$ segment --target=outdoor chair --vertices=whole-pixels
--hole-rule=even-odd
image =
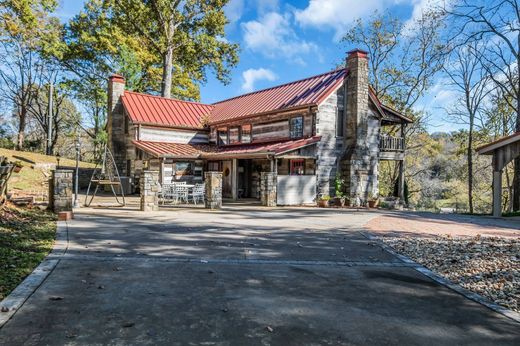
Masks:
[[[180,202],[181,201],[185,201],[183,202],[188,203],[188,187],[184,185],[187,185],[185,184],[175,184],[174,187],[174,200],[176,204]]]
[[[174,185],[168,184],[164,184],[162,187],[161,191],[162,199],[162,203],[164,204],[169,201],[175,201],[175,196]]]
[[[204,203],[205,191],[205,184],[195,184],[195,185],[190,195],[195,205],[197,204],[197,201],[202,201],[200,202]]]

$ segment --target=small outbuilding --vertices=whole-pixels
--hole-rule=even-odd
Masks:
[[[520,132],[517,132],[509,136],[504,137],[480,147],[476,149],[477,153],[481,155],[492,155],[493,177],[493,216],[500,217],[502,210],[501,204],[502,198],[502,177],[503,169],[505,166],[516,158],[520,156]]]

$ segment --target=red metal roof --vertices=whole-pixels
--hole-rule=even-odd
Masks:
[[[202,127],[201,121],[204,116],[208,116],[213,108],[213,106],[200,103],[179,100],[166,98],[127,91],[125,91],[122,97],[123,105],[133,123],[142,123],[157,124],[161,125],[198,128]]]
[[[211,114],[211,122],[216,123],[224,121],[273,111],[299,107],[310,106],[319,104],[323,100],[342,83],[346,75],[346,69],[343,68],[315,76],[274,87],[242,95],[213,104],[215,107]]]
[[[266,143],[250,144],[223,146],[219,147],[214,145],[198,145],[143,141],[134,140],[133,144],[140,149],[151,154],[156,157],[191,158],[189,159],[200,158],[217,159],[221,157],[243,156],[274,155],[278,155],[304,147],[318,142],[322,138],[319,136],[316,136],[307,138]]]

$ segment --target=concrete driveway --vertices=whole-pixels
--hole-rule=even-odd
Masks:
[[[380,344],[405,345],[520,344],[520,324],[490,310],[430,280],[362,235],[363,226],[379,213],[328,209],[304,208],[272,209],[258,207],[232,206],[218,212],[179,209],[150,213],[126,210],[82,209],[68,227],[68,249],[52,273],[0,331],[0,344],[11,345],[97,345],[161,344],[170,345],[227,345]]]

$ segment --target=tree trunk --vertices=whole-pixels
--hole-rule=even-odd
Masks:
[[[520,211],[520,157],[517,157],[514,161],[514,168],[513,189],[513,211]],[[517,95],[517,99],[516,122],[515,131],[520,133],[520,95]]]
[[[163,70],[162,79],[161,92],[162,96],[167,98],[171,98],[171,93],[173,62],[173,47],[168,47],[166,52],[163,58]]]
[[[27,112],[27,108],[25,106],[21,106],[20,109],[18,130],[16,148],[18,150],[22,150],[24,145],[24,138],[26,123]]]
[[[467,156],[468,154],[468,193],[469,211],[472,215],[474,211],[473,204],[473,152],[472,148],[473,144],[473,122],[471,118],[468,139]]]

